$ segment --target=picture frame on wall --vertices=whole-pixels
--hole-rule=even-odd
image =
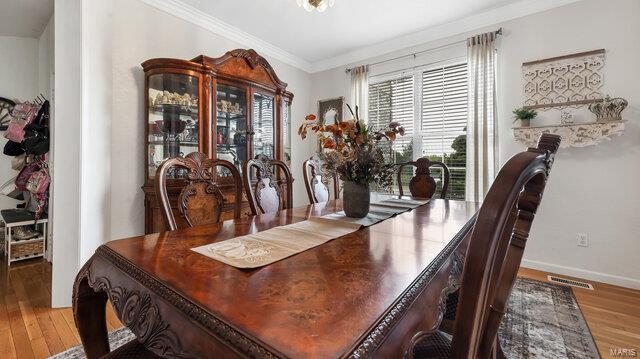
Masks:
[[[342,122],[343,118],[345,101],[344,97],[337,97],[318,101],[318,124],[331,124],[335,123]]]

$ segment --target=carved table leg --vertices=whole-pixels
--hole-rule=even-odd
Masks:
[[[99,358],[105,355],[110,351],[108,339],[106,319],[106,310],[107,294],[102,291],[96,292],[89,286],[87,276],[81,271],[76,280],[74,288],[73,302],[73,306],[75,321],[86,355],[88,359]]]

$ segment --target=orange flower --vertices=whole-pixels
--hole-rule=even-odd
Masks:
[[[341,130],[345,130],[349,128],[349,123],[347,122],[341,122],[339,123],[339,127]]]
[[[334,133],[338,130],[338,126],[334,125],[336,124],[331,124],[326,126],[325,125],[325,130],[330,132]]]
[[[385,133],[387,137],[388,137],[390,141],[394,141],[396,138],[396,133],[392,131],[389,131]]]
[[[325,142],[324,140],[324,145],[323,147],[327,149],[332,149],[336,148],[336,144],[333,140],[329,139],[328,138]]]
[[[308,115],[304,118],[308,121],[314,121],[316,120],[316,116],[314,114],[310,114]]]

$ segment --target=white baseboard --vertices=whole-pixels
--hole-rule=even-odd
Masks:
[[[597,272],[571,267],[562,266],[554,264],[542,262],[523,259],[520,266],[532,269],[575,277],[623,287],[635,289],[640,289],[640,280]]]

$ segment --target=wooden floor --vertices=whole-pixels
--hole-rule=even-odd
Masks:
[[[50,309],[51,277],[51,265],[40,260],[14,265],[10,270],[0,259],[0,358],[46,358],[80,343],[71,308],[57,309]],[[574,293],[591,330],[603,358],[610,358],[609,352],[610,348],[623,348],[634,349],[640,353],[640,291],[623,288],[590,281],[596,290],[574,289]],[[547,273],[522,268],[520,276],[545,281]],[[107,318],[109,331],[121,326],[109,305]]]

